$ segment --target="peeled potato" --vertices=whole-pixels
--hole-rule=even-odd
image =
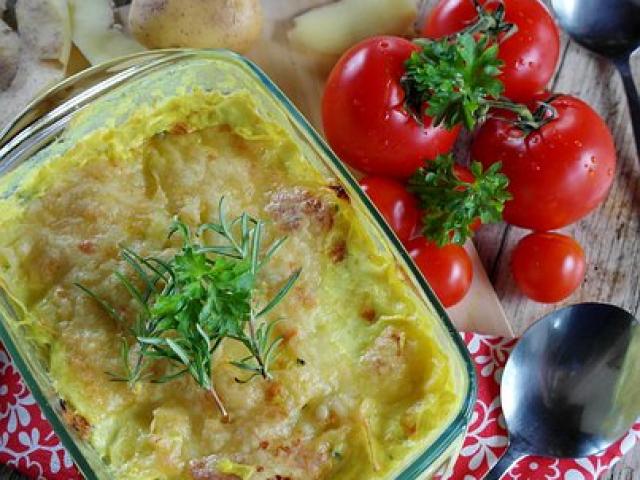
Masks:
[[[259,36],[262,25],[262,13],[259,0],[133,0],[129,15],[130,29],[137,40],[149,48],[191,47],[196,48],[226,48],[240,52],[246,51]]]
[[[417,16],[417,0],[340,0],[310,10],[294,18],[294,26],[289,32],[289,38],[293,44],[301,48],[328,55],[339,55],[359,41],[370,36],[382,34],[392,34],[399,35],[409,32]]]
[[[66,0],[19,0],[16,4],[16,18],[21,39],[36,57],[43,60],[56,60],[66,66],[71,46],[71,30],[68,6]]]
[[[121,56],[145,50],[140,44],[128,36],[115,24],[114,13],[110,0],[70,0],[73,37],[73,41],[84,56],[91,64],[97,64]]]
[[[17,73],[20,55],[20,41],[18,35],[0,19],[0,91],[6,90],[11,84]]]

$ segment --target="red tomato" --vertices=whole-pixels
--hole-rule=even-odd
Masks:
[[[411,42],[402,38],[389,36],[379,36],[367,39],[357,44],[344,54],[334,67],[329,76],[322,101],[322,114],[324,131],[329,144],[340,158],[354,168],[367,173],[402,178],[408,177],[427,160],[450,151],[459,133],[459,126],[449,131],[442,127],[433,127],[431,118],[424,114],[421,125],[404,107],[405,93],[400,82],[404,72],[404,62],[418,47]]]
[[[562,94],[550,103],[557,109],[558,117],[541,128],[527,135],[507,121],[493,118],[479,128],[472,145],[472,157],[483,163],[485,168],[496,162],[502,162],[502,171],[509,179],[509,190],[514,198],[505,204],[504,219],[509,223],[534,230],[542,231],[556,229],[571,224],[585,216],[604,200],[612,183],[616,164],[616,152],[612,137],[604,121],[584,101]],[[500,112],[500,117],[515,118],[510,112]],[[537,96],[542,100],[548,98],[548,94]]]
[[[528,297],[536,301],[546,303],[554,303],[563,300],[576,290],[584,279],[586,268],[585,256],[582,248],[573,238],[560,234],[543,232],[545,233],[533,233],[521,239],[513,251],[511,263],[511,267],[516,283],[521,291]]]
[[[481,219],[476,217],[470,227],[473,232],[476,232],[481,228],[482,224]]]
[[[500,42],[499,57],[505,63],[500,77],[505,87],[504,95],[515,101],[528,101],[535,94],[543,90],[553,75],[559,58],[560,42],[558,29],[550,13],[540,0],[501,0],[505,8],[505,21],[517,25],[517,32]],[[438,38],[454,34],[468,26],[478,17],[472,0],[440,0],[427,19],[421,34],[429,38]],[[479,0],[489,10],[494,10],[500,2],[496,0]]]
[[[395,180],[382,177],[376,177],[370,176],[362,179],[359,183],[375,205],[380,211],[398,237],[403,242],[409,240],[419,221],[420,214],[416,198],[406,190],[404,186],[399,182]]]
[[[461,246],[452,244],[440,247],[428,241],[422,236],[409,241],[406,245],[407,250],[442,303],[446,307],[452,306],[461,301],[470,288],[473,276],[473,272],[471,260],[465,249]]]
[[[470,169],[464,166],[457,164],[453,165],[453,171],[458,180],[469,183],[473,183],[476,179]]]

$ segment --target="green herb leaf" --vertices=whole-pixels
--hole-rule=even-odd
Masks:
[[[454,37],[437,40],[419,39],[414,42],[422,48],[412,54],[405,64],[406,72],[402,80],[406,95],[406,107],[419,119],[422,115],[422,106],[426,104],[426,114],[433,118],[435,125],[443,124],[450,129],[461,123],[470,129],[485,118],[491,105],[489,100],[499,98],[503,90],[503,84],[496,78],[501,70],[502,62],[498,57],[498,45],[486,35],[481,35],[477,40],[472,33],[463,33]]]
[[[182,363],[186,366],[189,367],[191,363],[191,359],[186,351],[182,349],[179,344],[170,338],[166,338],[165,340],[167,344],[171,349],[179,358]]]
[[[419,169],[409,181],[408,190],[416,194],[425,213],[422,222],[424,236],[441,246],[449,243],[462,244],[473,235],[472,224],[479,218],[483,224],[501,222],[505,202],[512,198],[507,190],[508,178],[500,172],[501,164],[496,162],[484,172],[481,162],[472,162],[470,169],[475,178],[473,182],[461,181],[454,172],[455,161],[452,154],[438,156],[434,161],[427,162],[426,166]]]
[[[256,316],[257,318],[261,317],[266,314],[270,311],[286,296],[289,291],[293,286],[297,280],[301,273],[301,270],[297,270],[290,276],[286,282],[279,291],[268,304],[259,311]]]
[[[97,302],[100,307],[114,319],[118,322],[124,324],[125,322],[124,318],[120,315],[114,307],[107,302],[101,299],[100,296],[88,288],[78,283],[74,283],[74,285],[83,291],[89,296]]]

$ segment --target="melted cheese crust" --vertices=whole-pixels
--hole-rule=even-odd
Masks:
[[[0,284],[9,291],[24,314],[27,332],[39,347],[57,389],[89,439],[119,479],[380,479],[389,477],[426,447],[451,419],[460,403],[449,358],[434,338],[434,319],[404,282],[390,254],[378,249],[363,229],[358,212],[309,164],[286,131],[256,114],[248,95],[193,94],[176,99],[152,112],[144,112],[117,129],[103,129],[84,138],[63,155],[52,157],[23,175],[18,192],[0,203]],[[127,332],[72,284],[77,281],[97,291],[132,319],[137,308],[112,274],[116,270],[131,273],[118,253],[122,244],[140,253],[168,257],[177,246],[166,238],[167,227],[175,214],[193,226],[216,218],[218,201],[224,194],[230,215],[246,212],[272,221],[267,231],[271,239],[286,234],[289,238],[262,276],[260,290],[269,295],[295,268],[302,268],[301,279],[273,315],[284,319],[279,328],[286,341],[274,368],[274,381],[235,382],[238,371],[227,362],[244,354],[239,346],[228,340],[215,360],[214,381],[232,416],[231,424],[223,424],[216,409],[189,376],[166,384],[139,384],[134,388],[110,381],[105,371],[120,372],[119,344]]]

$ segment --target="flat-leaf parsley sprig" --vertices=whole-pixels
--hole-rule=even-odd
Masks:
[[[438,40],[418,39],[413,41],[421,48],[412,54],[405,64],[406,72],[401,81],[406,93],[406,106],[417,118],[421,117],[422,105],[426,103],[426,114],[433,118],[435,125],[443,124],[450,129],[459,124],[463,124],[469,130],[485,118],[489,110],[493,105],[492,100],[499,99],[504,89],[502,82],[498,79],[503,63],[498,57],[498,45],[484,34],[477,39],[470,33],[457,34],[454,39],[446,37]]]
[[[182,239],[181,249],[170,259],[141,256],[129,248],[122,248],[122,257],[136,274],[137,282],[116,271],[115,276],[139,306],[135,319],[129,321],[112,305],[85,286],[76,284],[132,335],[133,341],[123,337],[121,352],[124,374],[111,374],[114,380],[135,383],[139,381],[166,382],[188,373],[214,400],[224,419],[228,421],[229,415],[212,381],[213,355],[224,341],[233,340],[240,342],[247,350],[246,357],[230,362],[249,376],[236,381],[246,382],[257,376],[271,380],[270,368],[278,352],[283,337],[274,337],[273,331],[278,320],[267,320],[265,316],[276,307],[292,288],[302,271],[297,270],[292,273],[272,298],[263,305],[257,305],[257,276],[285,241],[283,236],[264,250],[262,244],[265,222],[244,213],[229,222],[224,211],[224,199],[220,199],[218,222],[202,224],[194,234],[186,224],[176,218],[171,225],[169,237],[178,234]],[[169,361],[174,367],[172,371],[160,377],[152,375],[150,366],[157,360]],[[211,232],[221,239],[220,244],[208,245],[200,242],[206,232]],[[142,283],[142,288],[138,288],[134,283]]]
[[[473,225],[478,219],[484,224],[495,223],[501,221],[505,203],[512,198],[507,189],[509,179],[500,171],[501,163],[497,162],[484,171],[481,163],[476,161],[471,163],[470,170],[475,180],[471,182],[460,179],[455,173],[455,161],[452,154],[439,156],[418,170],[409,180],[408,189],[417,196],[424,213],[422,220],[422,231],[423,235],[440,246],[452,243],[462,245],[469,238],[473,237]]]
[[[505,64],[499,57],[500,42],[516,31],[515,25],[505,22],[503,5],[492,11],[486,10],[476,2],[479,20],[462,32],[435,40],[424,38],[415,39],[414,43],[419,47],[405,62],[405,72],[401,80],[405,93],[405,107],[419,121],[423,112],[433,119],[434,125],[443,125],[449,130],[460,124],[469,130],[483,122],[497,109],[513,112],[516,116],[511,122],[526,134],[543,126],[557,117],[557,113],[548,102],[540,102],[535,111],[530,110],[529,106],[514,102],[503,96],[504,86],[499,77]]]

